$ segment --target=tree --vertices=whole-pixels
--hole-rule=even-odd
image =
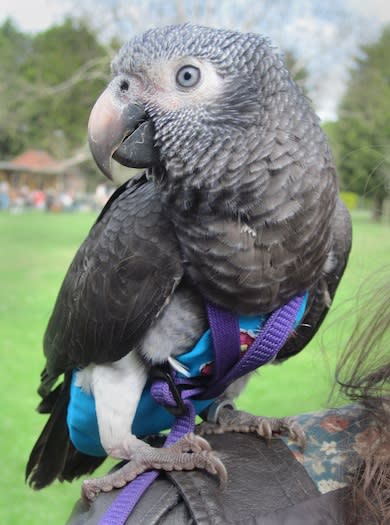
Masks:
[[[32,42],[32,38],[18,31],[11,20],[7,19],[0,27],[0,67],[2,74],[2,81],[0,85],[0,157],[3,158],[14,155],[22,149],[25,143],[24,130],[24,118],[21,113],[19,94],[25,92],[28,88],[28,84],[22,73],[25,63],[31,52]]]
[[[93,33],[84,22],[68,18],[63,24],[55,26],[44,32],[36,35],[33,41],[33,49],[29,59],[24,65],[24,76],[30,83],[30,95],[25,104],[27,128],[26,133],[32,144],[39,144],[53,153],[63,157],[85,141],[88,116],[94,101],[103,88],[107,80],[109,59]],[[55,151],[56,144],[60,144],[60,151]]]
[[[386,196],[390,194],[390,102],[390,25],[384,31],[379,41],[374,44],[362,48],[363,56],[356,60],[356,66],[351,73],[346,93],[341,103],[339,113],[339,120],[333,128],[336,146],[336,158],[344,188],[373,199],[373,218],[379,221],[383,212],[383,204]]]
[[[284,54],[284,58],[286,65],[287,69],[289,70],[293,77],[296,83],[301,87],[303,91],[307,94],[307,84],[309,75],[307,69],[302,61],[297,60],[295,54],[291,51],[287,50]]]
[[[0,131],[0,151],[2,159],[12,155],[27,147],[32,147],[45,149],[63,159],[85,143],[88,115],[95,100],[106,84],[109,74],[109,58],[105,47],[99,43],[94,33],[85,22],[68,18],[62,23],[32,37],[24,35],[17,31],[10,20],[0,27],[0,64],[5,71],[3,88],[0,92],[1,112],[0,121],[4,123]]]

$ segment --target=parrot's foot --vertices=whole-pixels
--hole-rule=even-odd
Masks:
[[[307,440],[303,429],[299,423],[297,423],[293,417],[275,418],[271,418],[260,416],[256,416],[246,412],[230,408],[222,407],[218,412],[216,422],[205,421],[196,427],[196,433],[200,435],[215,434],[227,432],[239,432],[246,433],[253,432],[267,439],[271,439],[274,433],[281,434],[287,433],[290,439],[297,442],[303,449]]]
[[[82,496],[89,501],[93,500],[100,492],[108,492],[115,488],[121,488],[144,472],[152,469],[168,471],[177,470],[192,470],[196,468],[203,469],[212,474],[217,475],[221,484],[225,484],[227,480],[227,472],[222,462],[212,453],[211,448],[207,441],[199,436],[189,433],[174,444],[166,448],[155,448],[145,443],[134,451],[129,462],[119,469],[101,478],[83,481]]]

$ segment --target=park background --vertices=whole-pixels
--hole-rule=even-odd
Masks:
[[[56,484],[40,492],[34,492],[24,484],[24,467],[31,448],[44,423],[44,417],[34,412],[38,399],[36,390],[43,365],[42,338],[57,292],[71,259],[115,185],[129,176],[128,170],[116,170],[116,184],[109,185],[93,165],[86,143],[86,126],[90,109],[109,78],[109,63],[119,46],[131,35],[156,25],[188,21],[267,34],[285,55],[289,67],[312,101],[329,136],[338,170],[343,198],[352,212],[354,239],[350,262],[329,315],[317,336],[303,352],[280,366],[267,366],[254,376],[238,403],[240,407],[262,415],[285,415],[321,409],[329,404],[344,402],[336,394],[328,401],[334,382],[334,368],[356,321],[375,305],[367,302],[368,293],[389,276],[390,246],[390,7],[387,1],[374,0],[366,8],[357,0],[331,1],[298,0],[226,1],[147,0],[141,4],[131,0],[27,1],[0,2],[0,225],[1,256],[0,261],[0,395],[2,409],[0,443],[3,454],[3,474],[0,479],[0,523],[35,525],[64,523],[80,490],[80,482]]]

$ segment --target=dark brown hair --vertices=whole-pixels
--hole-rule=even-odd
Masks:
[[[387,272],[387,281],[374,289],[369,296],[369,301],[365,300],[364,316],[360,311],[359,321],[337,366],[336,378],[344,395],[351,400],[359,403],[366,411],[370,419],[369,438],[365,447],[360,452],[360,460],[351,476],[349,492],[346,504],[347,523],[351,525],[363,524],[390,525],[390,329],[390,272]]]

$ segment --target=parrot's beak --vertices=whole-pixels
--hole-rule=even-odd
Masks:
[[[136,168],[145,168],[157,165],[159,158],[158,151],[154,145],[154,131],[152,123],[148,120],[143,106],[135,104],[127,104],[117,101],[108,87],[97,100],[91,112],[88,125],[88,135],[90,148],[94,159],[99,168],[108,178],[112,179],[111,164],[112,156],[120,163],[126,166]]]

